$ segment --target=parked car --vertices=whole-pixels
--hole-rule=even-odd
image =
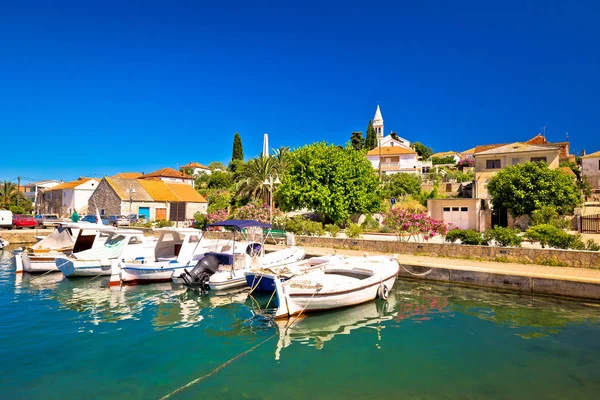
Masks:
[[[34,217],[36,221],[37,225],[37,226],[46,228],[47,227],[53,227],[58,226],[61,222],[57,214],[42,214],[41,215],[37,215]]]
[[[19,229],[27,227],[33,229],[37,226],[37,223],[33,216],[28,215],[16,214],[18,215],[13,215],[11,229]]]
[[[96,224],[97,222],[97,216],[95,215],[85,215],[81,220],[81,222],[87,222]],[[107,217],[105,216],[101,216],[101,220],[103,225],[109,225],[109,221]]]
[[[116,227],[119,226],[128,226],[129,224],[129,220],[127,216],[119,215],[108,216],[109,225],[110,224]]]
[[[146,223],[147,221],[147,219],[145,215],[143,214],[131,214],[129,217],[131,223]]]

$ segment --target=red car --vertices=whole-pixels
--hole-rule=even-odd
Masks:
[[[17,229],[27,227],[33,229],[35,228],[37,224],[35,219],[31,216],[17,214],[19,215],[13,215],[12,220],[12,225],[11,229]]]

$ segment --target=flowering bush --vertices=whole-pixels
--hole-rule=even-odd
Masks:
[[[233,212],[233,218],[247,220],[247,219],[254,220],[265,223],[269,223],[269,207],[267,204],[259,205],[249,204],[238,208]],[[273,215],[273,221],[279,218],[283,215],[282,211],[274,207],[272,211]]]
[[[407,235],[409,241],[412,237],[416,241],[422,240],[427,241],[431,238],[440,235],[445,235],[448,231],[448,226],[441,221],[435,220],[425,213],[414,213],[408,210],[397,208],[389,211],[385,216],[384,225],[390,228],[398,235],[398,239],[401,240]]]
[[[228,213],[226,209],[222,209],[207,214],[205,219],[207,224],[208,224],[221,221],[228,219]]]
[[[467,167],[474,167],[475,163],[476,162],[472,159],[462,159],[457,163],[457,167],[461,169]]]

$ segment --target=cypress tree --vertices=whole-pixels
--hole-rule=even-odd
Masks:
[[[234,136],[232,155],[232,161],[234,161],[238,160],[243,161],[244,158],[243,151],[242,143],[240,134],[236,132]]]
[[[365,147],[368,151],[377,147],[377,136],[372,124],[372,120],[369,120],[369,122],[366,135],[365,143]]]
[[[361,150],[365,147],[365,140],[362,132],[353,132],[351,136],[351,144],[353,148],[360,151]]]

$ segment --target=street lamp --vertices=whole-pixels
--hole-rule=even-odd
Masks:
[[[131,221],[132,201],[132,194],[136,192],[137,191],[133,188],[130,188],[125,191],[129,194],[129,212],[128,219],[129,225],[131,225]]]
[[[273,188],[274,184],[280,184],[281,182],[278,176],[277,175],[274,181],[273,178],[271,174],[269,174],[267,180],[266,178],[262,185],[268,185],[270,189],[270,193],[269,200],[270,198],[269,206],[270,224],[272,224],[272,217],[273,197]]]

